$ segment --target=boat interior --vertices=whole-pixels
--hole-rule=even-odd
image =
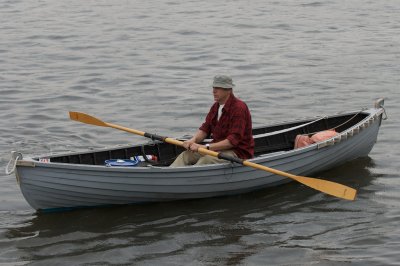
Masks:
[[[265,154],[281,151],[286,151],[294,149],[294,141],[297,135],[310,135],[325,130],[334,129],[339,133],[349,128],[363,120],[369,114],[361,112],[355,112],[327,117],[318,117],[311,119],[284,123],[254,128],[253,133],[255,141],[255,157]],[[104,165],[106,160],[115,159],[128,159],[134,156],[142,155],[147,160],[139,164],[142,166],[148,165],[161,166],[169,166],[174,160],[184,149],[174,145],[157,141],[151,141],[147,143],[131,146],[121,147],[104,150],[95,150],[82,153],[74,153],[45,157],[52,162],[74,164],[99,165]],[[144,155],[155,155],[158,161],[149,160]],[[35,158],[37,161],[43,158]]]

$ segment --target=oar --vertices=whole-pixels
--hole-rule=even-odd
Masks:
[[[198,152],[204,155],[208,155],[233,162],[257,169],[266,171],[278,175],[290,178],[299,182],[307,186],[330,195],[349,200],[354,200],[357,191],[350,187],[337,183],[320,179],[301,176],[298,176],[285,172],[271,168],[246,160],[225,155],[224,154],[202,148],[198,148]],[[98,126],[109,127],[132,133],[134,134],[161,141],[178,146],[183,147],[183,142],[172,138],[160,136],[129,128],[110,123],[104,122],[99,119],[84,113],[71,111],[69,113],[72,120],[78,121],[84,123]]]

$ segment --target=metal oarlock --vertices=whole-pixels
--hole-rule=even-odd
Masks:
[[[22,159],[23,157],[21,153],[16,151],[12,151],[10,160],[7,165],[5,169],[5,173],[8,175],[12,174],[15,170],[18,159]],[[12,167],[10,170],[10,166],[12,165]]]

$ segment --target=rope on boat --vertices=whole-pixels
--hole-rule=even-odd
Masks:
[[[303,124],[293,127],[281,130],[271,132],[262,134],[254,135],[254,138],[260,138],[273,135],[279,134],[294,130],[299,128],[304,127],[319,121],[327,118],[327,116],[323,116],[323,117],[317,119],[313,121]]]
[[[12,151],[10,160],[7,165],[5,169],[5,173],[8,175],[12,174],[15,170],[17,163],[18,159],[22,159],[22,154],[18,152],[14,151]],[[12,168],[10,170],[10,167],[12,164]]]
[[[362,112],[365,110],[363,109],[362,109],[353,116],[349,119],[343,123],[337,126],[330,129],[331,130],[333,130],[342,126],[348,123],[352,120]]]
[[[349,119],[344,122],[341,124],[337,126],[327,129],[328,130],[335,130],[340,127],[348,123],[356,117],[362,112],[366,109],[362,109],[355,114]],[[313,132],[305,134],[303,135],[312,135],[317,133],[321,131],[316,131],[314,132]],[[326,118],[325,116],[324,118]]]

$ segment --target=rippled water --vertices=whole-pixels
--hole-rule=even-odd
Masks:
[[[185,265],[396,265],[400,261],[399,154],[398,148],[400,64],[400,3],[396,1],[209,1],[0,1],[0,168],[4,170],[13,149],[28,154],[39,154],[87,149],[143,141],[138,137],[108,129],[92,127],[69,121],[68,110],[82,111],[125,126],[171,136],[178,136],[193,133],[204,118],[212,101],[210,85],[214,74],[225,73],[232,75],[237,86],[234,92],[248,103],[253,115],[254,125],[259,125],[306,116],[371,107],[375,98],[385,97],[389,119],[383,123],[377,143],[369,156],[323,173],[320,175],[359,189],[357,201],[346,202],[324,195],[295,183],[243,195],[221,198],[112,208],[92,209],[50,214],[37,214],[26,203],[13,176],[0,175],[0,265]]]

